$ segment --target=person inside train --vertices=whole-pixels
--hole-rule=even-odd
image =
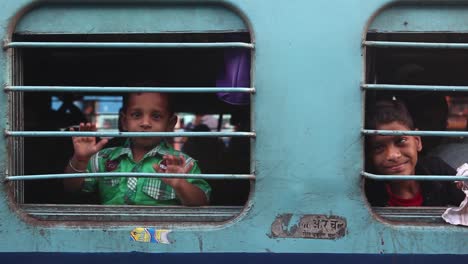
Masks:
[[[419,154],[423,147],[420,136],[411,136],[397,135],[393,136],[371,135],[366,138],[366,153],[368,169],[373,173],[384,175],[455,175],[456,171],[439,158],[430,156],[420,160]],[[371,205],[376,206],[437,206],[458,205],[464,198],[463,192],[457,188],[454,182],[444,181],[425,181],[407,180],[375,181],[367,179],[365,183],[366,195]],[[403,102],[395,99],[376,101],[374,106],[369,108],[366,118],[366,125],[367,129],[388,130],[415,130],[412,118]]]
[[[100,172],[119,172],[200,173],[200,169],[195,161],[184,153],[174,150],[162,137],[133,137],[126,141],[123,146],[108,148],[103,148],[109,140],[105,139],[97,141],[95,137],[73,137],[74,153],[65,170],[69,173]],[[201,179],[161,178],[109,177],[102,178],[77,178],[65,180],[65,189],[72,191],[81,190],[87,192],[92,192],[98,190],[102,204],[175,205],[200,206],[208,204],[211,188],[207,182]],[[172,108],[172,95],[165,93],[132,93],[124,95],[121,120],[123,130],[130,132],[172,132],[178,119]],[[80,123],[80,131],[96,131],[95,124],[87,123]]]

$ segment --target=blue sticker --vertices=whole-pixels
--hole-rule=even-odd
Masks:
[[[149,228],[137,227],[132,230],[130,234],[131,236],[131,240],[134,241],[147,243],[151,243],[170,244],[170,242],[168,238],[168,234],[172,231],[171,230],[159,229]]]

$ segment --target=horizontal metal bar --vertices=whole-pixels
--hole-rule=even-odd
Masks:
[[[409,48],[432,49],[468,49],[468,43],[442,43],[420,42],[405,42],[383,41],[363,41],[363,45],[368,47],[387,48]]]
[[[385,207],[384,211],[381,207],[372,207],[373,211],[381,217],[387,220],[391,221],[409,223],[432,223],[432,224],[436,223],[440,224],[445,223],[441,216],[447,208],[445,207],[437,210],[433,210],[433,207],[422,207],[414,208],[414,211],[404,211],[400,212],[396,207]]]
[[[103,215],[103,213],[97,212],[74,212],[70,213],[60,213],[61,217],[74,216],[87,217],[94,216],[98,216]],[[40,213],[29,213],[32,215],[37,216],[41,216],[45,218],[49,216],[56,216],[58,212],[54,212],[48,213],[38,212]],[[165,213],[161,213],[157,215],[161,217],[176,216],[191,216],[188,214],[177,214],[171,213],[163,214]],[[137,217],[142,217],[149,216],[150,214],[143,212],[141,213],[134,213],[130,216]],[[199,217],[208,217],[214,215],[211,213],[201,213],[195,212],[197,213]],[[106,213],[107,216],[124,216],[124,214],[120,213],[116,212],[118,213]],[[216,216],[221,216],[219,217],[226,216],[231,216],[233,215],[227,213],[223,213],[221,214],[216,214]]]
[[[217,222],[226,221],[238,215],[242,210],[243,206],[202,206],[198,207],[182,206],[163,206],[113,205],[108,206],[104,205],[88,205],[82,204],[78,205],[68,204],[65,205],[61,204],[48,205],[38,204],[21,204],[21,209],[30,216],[36,218],[47,221],[95,221],[99,223],[107,221],[127,221],[136,221],[140,222],[145,221],[154,221],[181,222],[199,222],[204,221]]]
[[[251,174],[185,174],[163,173],[157,173],[115,172],[107,172],[103,173],[79,173],[57,174],[46,174],[30,175],[8,176],[4,179],[9,181],[24,180],[34,180],[57,179],[82,178],[90,178],[113,177],[135,177],[158,178],[177,178],[204,179],[221,179],[244,180],[251,180],[255,179],[255,175]]]
[[[199,227],[200,222],[217,223],[225,222],[235,217],[237,214],[228,215],[222,214],[197,214],[196,212],[189,214],[136,214],[138,215],[120,214],[63,214],[59,212],[52,214],[30,213],[25,211],[29,216],[42,221],[57,221],[64,222],[71,221],[75,222],[84,221],[87,226],[94,224],[95,225],[106,225],[106,222],[111,222],[113,225],[116,222],[126,222],[124,223],[132,222],[136,223],[147,222],[165,222],[169,225],[174,223],[181,224],[188,226],[187,224],[191,224],[195,227]]]
[[[180,42],[162,43],[153,43],[131,42],[12,42],[4,44],[4,48],[108,48],[129,49],[127,48],[136,49],[159,48],[242,48],[253,49],[255,44],[242,42],[225,42],[189,43]]]
[[[98,116],[117,116],[120,114],[117,112],[97,112],[93,115]],[[100,100],[99,102],[101,102]]]
[[[83,86],[5,86],[3,91],[40,92],[117,92],[121,93],[138,92],[160,92],[183,93],[209,93],[222,92],[245,93],[255,93],[255,88],[247,87],[105,87]]]
[[[372,208],[375,212],[380,214],[381,213],[391,214],[398,215],[396,214],[405,215],[442,215],[442,213],[448,208],[446,207],[441,207],[443,206],[435,207],[428,207],[422,206],[416,207],[401,207],[397,206],[393,207],[389,206],[384,206],[386,207],[372,207]]]
[[[253,132],[113,132],[109,132],[73,131],[5,131],[5,136],[16,137],[75,137],[73,136],[80,137],[255,137],[257,133]]]
[[[60,212],[64,213],[73,212],[97,213],[120,214],[124,213],[128,214],[139,213],[158,213],[169,214],[167,213],[175,214],[198,213],[209,213],[211,212],[223,214],[233,212],[240,212],[243,208],[243,206],[214,206],[214,205],[194,207],[190,207],[179,205],[152,206],[150,207],[142,205],[103,205],[81,204],[30,204],[26,203],[20,205],[22,209],[29,211],[27,212],[53,213]]]
[[[455,92],[467,92],[468,90],[468,86],[452,86],[430,85],[405,85],[383,84],[363,84],[362,83],[361,88],[367,90],[392,90],[415,91],[432,91]]]
[[[361,132],[365,135],[372,135],[395,136],[404,136],[402,135],[411,136],[428,136],[449,137],[464,137],[468,136],[468,131],[430,131],[408,130],[378,130],[362,129]]]
[[[418,215],[411,215],[393,214],[386,214],[385,217],[388,218],[396,219],[403,220],[401,221],[408,219],[406,218],[412,219],[416,217],[419,219],[428,218],[432,219],[432,218],[436,217],[440,217],[442,215],[437,216],[433,215],[422,215],[424,214]]]
[[[468,177],[464,176],[455,176],[433,175],[379,175],[373,174],[366,172],[362,171],[361,174],[362,176],[375,180],[380,180],[378,181],[384,180],[388,181],[389,180],[412,180],[433,181],[468,181]]]

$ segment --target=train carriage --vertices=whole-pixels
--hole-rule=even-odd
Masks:
[[[0,253],[1,263],[35,261],[52,263],[71,262],[190,261],[215,263],[309,261],[331,262],[438,263],[444,261],[466,261],[468,257],[468,228],[445,223],[441,217],[444,207],[395,208],[370,206],[364,188],[366,180],[383,180],[399,176],[375,175],[366,170],[364,138],[371,134],[393,135],[399,132],[370,130],[364,126],[364,116],[378,96],[399,96],[409,101],[420,130],[409,134],[423,136],[427,156],[449,143],[463,148],[466,135],[468,79],[465,74],[468,39],[468,1],[348,1],[185,0],[164,1],[152,0],[78,0],[60,1],[4,0],[1,5],[0,35],[4,38],[0,55],[1,81],[4,85],[0,98],[0,125],[3,135],[0,139]],[[200,175],[185,175],[97,173],[72,174],[62,172],[74,150],[69,139],[74,136],[112,137],[117,140],[129,137],[162,136],[173,142],[202,138],[209,139],[195,153],[208,152]],[[63,192],[62,179],[84,177],[193,177],[206,179],[213,187],[211,205],[199,207],[177,206],[100,205],[93,196],[79,197]],[[209,130],[142,133],[117,130],[119,112],[99,114],[98,106],[130,92],[168,92],[176,95],[175,108],[180,117],[209,116],[216,120]],[[94,133],[66,129],[86,120],[100,121],[102,128]],[[404,179],[455,181],[463,177],[409,176]],[[220,155],[211,147],[221,142],[225,148]],[[441,99],[447,110],[444,116],[439,115]],[[455,155],[462,163],[464,151]]]

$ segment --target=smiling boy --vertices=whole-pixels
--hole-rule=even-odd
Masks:
[[[385,175],[455,175],[456,171],[440,159],[435,157],[429,157],[425,159],[419,159],[418,154],[423,148],[420,136],[387,136],[375,135],[366,138],[366,154],[370,170],[374,173]],[[463,192],[457,189],[454,183],[441,181],[418,181],[412,180],[378,181],[366,180],[366,192],[369,202],[375,206],[445,206],[451,204],[459,204],[463,199]],[[411,116],[403,103],[397,100],[390,101],[378,101],[372,112],[368,113],[367,122],[367,128],[379,130],[415,130]]]
[[[142,172],[175,173],[200,173],[200,170],[194,160],[186,155],[173,149],[165,140],[159,137],[135,137],[128,140],[124,146],[102,149],[107,142],[106,138],[96,143],[95,137],[73,137],[74,153],[66,169],[67,173],[86,172]],[[102,204],[172,205],[180,204],[194,206],[207,205],[211,188],[204,180],[196,179],[162,178],[106,177],[102,178],[81,178],[69,179],[64,182],[67,190],[82,190],[88,192],[99,191]],[[132,93],[124,96],[121,118],[121,124],[124,131],[133,132],[168,132],[173,131],[177,118],[172,109],[171,98],[169,94],[159,93]],[[88,123],[80,123],[80,131],[96,131],[95,125]]]
[[[418,154],[422,149],[421,137],[417,136],[381,136],[377,135],[370,138],[370,146],[372,163],[376,171],[380,174],[414,175],[416,166],[418,159]],[[408,126],[404,125],[398,121],[394,121],[386,124],[378,124],[376,127],[377,130],[411,130]]]

